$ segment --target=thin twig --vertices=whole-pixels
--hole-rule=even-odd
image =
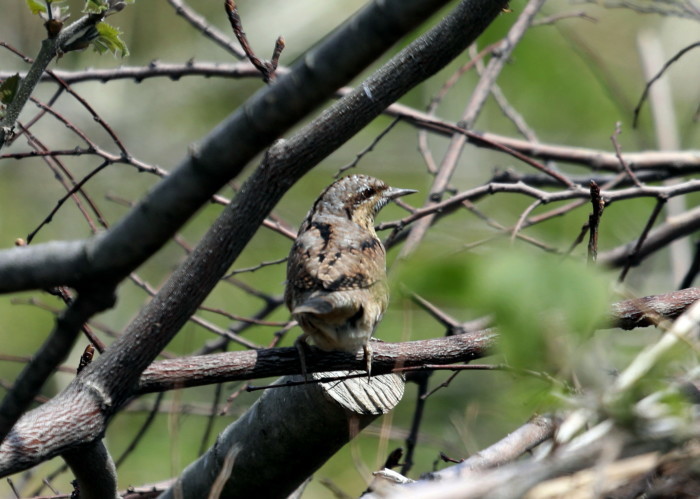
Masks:
[[[217,409],[222,394],[223,384],[220,383],[216,385],[210,413],[207,419],[207,423],[200,442],[200,446],[198,452],[198,456],[202,456],[207,450],[214,427],[215,421],[216,423]]]
[[[410,470],[414,464],[413,459],[425,407],[425,395],[428,390],[428,383],[431,372],[427,371],[412,379],[417,384],[418,390],[410,431],[405,441],[406,447],[405,459],[400,472],[402,475],[406,475]]]
[[[246,35],[243,29],[241,19],[237,9],[236,3],[232,0],[225,0],[225,10],[234,33],[249,60],[258,70],[262,75],[264,83],[268,83],[274,80],[276,76],[275,71],[276,71],[280,55],[285,46],[284,40],[281,36],[277,38],[273,52],[272,59],[269,61],[262,60],[256,56],[249,43]]]
[[[269,266],[275,265],[286,262],[287,256],[282,258],[270,261],[264,261],[254,266],[239,269],[235,269],[221,279],[227,279],[237,274],[250,272],[254,272],[264,267]]]
[[[643,92],[637,104],[634,109],[632,127],[636,129],[638,122],[639,116],[642,106],[646,100],[651,87],[656,81],[662,77],[665,72],[671,65],[681,58],[684,54],[697,47],[700,47],[700,42],[695,42],[679,51],[665,63],[659,72],[650,80],[646,84]]]
[[[219,410],[218,415],[223,416],[227,414],[233,402],[244,392],[246,392],[249,386],[248,384],[243,384],[230,395],[226,398],[226,404]]]
[[[506,36],[499,44],[498,55],[492,58],[473,92],[470,100],[462,114],[460,123],[452,133],[452,139],[441,163],[430,190],[429,197],[424,207],[429,207],[441,200],[458,163],[463,148],[467,141],[465,132],[473,126],[491,92],[492,86],[501,72],[511,54],[532,22],[535,15],[543,5],[544,0],[530,0]],[[417,223],[412,227],[400,254],[402,258],[407,256],[414,251],[435,219],[434,215],[429,215]]]
[[[143,438],[148,430],[151,426],[159,412],[160,406],[164,396],[165,392],[160,392],[158,395],[146,419],[135,436],[120,456],[115,462],[115,466],[118,468],[126,459],[132,451],[136,448],[138,444]]]
[[[681,283],[679,289],[687,288],[691,286],[695,278],[700,270],[700,239],[695,241],[695,250],[693,259],[684,278]]]
[[[396,117],[380,134],[376,136],[374,140],[364,149],[359,153],[356,156],[351,162],[341,167],[335,175],[334,178],[338,178],[347,170],[355,167],[363,157],[373,150],[376,145],[401,121],[401,117]]]
[[[22,497],[21,496],[15,486],[14,483],[11,478],[7,478],[7,481],[12,491],[17,499],[19,499]]]
[[[599,226],[602,214],[605,206],[605,202],[601,195],[600,187],[592,180],[590,183],[590,192],[592,207],[592,211],[588,223],[590,234],[588,246],[588,264],[596,263],[598,251],[598,242]]]
[[[29,233],[26,240],[29,245],[40,229],[52,221],[53,217],[67,200],[71,198],[75,194],[80,191],[87,182],[98,173],[111,164],[110,162],[105,161],[92,171],[76,184],[63,196],[57,201],[55,206],[45,218],[33,231]]]
[[[636,260],[642,246],[661,211],[666,203],[667,198],[660,197],[657,202],[652,213],[649,218],[633,250],[628,254],[626,263],[618,279],[619,282],[623,282],[629,270],[633,264],[637,263]]]
[[[527,207],[520,216],[515,226],[512,231],[510,239],[511,244],[513,244],[525,222],[528,216],[538,207],[542,204],[540,200],[536,200]]]
[[[553,24],[561,20],[575,18],[580,18],[593,23],[597,23],[598,19],[590,15],[584,11],[575,11],[571,12],[564,12],[556,14],[536,20],[532,25],[534,27],[543,26]]]
[[[27,136],[27,142],[34,151],[47,154],[39,154],[45,163],[65,190],[68,192],[71,188],[64,177],[68,178],[74,187],[76,184],[75,179],[62,160],[55,156],[49,148],[32,133],[30,132],[29,128],[18,121],[17,124],[21,134]],[[97,206],[84,190],[80,188],[79,192],[71,196],[76,206],[85,219],[92,233],[97,233],[97,228],[95,223],[78,195],[79,193],[96,216],[101,226],[106,227],[106,222]]]
[[[615,149],[616,154],[623,168],[627,173],[636,186],[641,187],[642,185],[641,183],[629,166],[622,155],[621,148],[617,139],[617,138],[621,133],[621,122],[617,122],[615,132],[611,136],[611,140]]]
[[[197,13],[181,0],[167,0],[175,8],[175,12],[182,17],[205,36],[230,53],[238,59],[243,59],[246,57],[244,52],[234,45],[230,39],[215,27],[207,22],[205,18]]]
[[[268,321],[245,317],[230,313],[222,309],[210,307],[203,305],[199,307],[199,310],[205,311],[221,315],[229,319],[244,322],[251,324],[264,326],[277,327],[286,327],[289,323],[288,321],[284,322],[274,321]]]

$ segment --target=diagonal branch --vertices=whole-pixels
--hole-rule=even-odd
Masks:
[[[75,286],[83,281],[98,278],[120,281],[155,252],[204,204],[227,182],[239,174],[249,161],[361,71],[380,54],[448,0],[414,0],[410,3],[393,0],[389,3],[377,1],[371,3],[314,48],[285,75],[277,79],[274,85],[263,88],[216,127],[170,175],[159,183],[121,220],[107,231],[88,240],[41,245],[0,251],[0,293],[61,285]],[[52,265],[46,265],[46,258],[50,258]],[[352,45],[353,51],[344,50]]]

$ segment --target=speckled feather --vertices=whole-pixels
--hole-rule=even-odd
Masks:
[[[413,191],[390,188],[380,180],[365,175],[353,175],[341,179],[330,185],[316,201],[302,224],[288,259],[285,302],[306,335],[311,337],[317,346],[326,350],[343,350],[355,352],[362,347],[370,357],[368,343],[388,304],[389,294],[386,279],[385,249],[374,231],[374,216],[390,200]]]

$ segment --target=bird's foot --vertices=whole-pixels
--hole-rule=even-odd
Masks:
[[[309,346],[306,340],[306,335],[301,335],[295,340],[294,345],[298,353],[300,362],[301,372],[305,383],[309,382],[306,363],[306,354],[309,350]]]
[[[368,341],[363,347],[364,354],[365,366],[367,373],[367,379],[369,384],[371,378],[371,373],[372,361],[373,351]]]

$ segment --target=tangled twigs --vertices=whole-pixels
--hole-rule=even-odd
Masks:
[[[236,3],[232,0],[225,0],[225,9],[235,35],[249,60],[262,75],[265,83],[268,83],[275,79],[275,72],[277,68],[280,55],[285,46],[284,38],[280,36],[276,41],[271,60],[269,61],[262,60],[256,56],[251,47],[243,30],[241,19],[238,13]]]

